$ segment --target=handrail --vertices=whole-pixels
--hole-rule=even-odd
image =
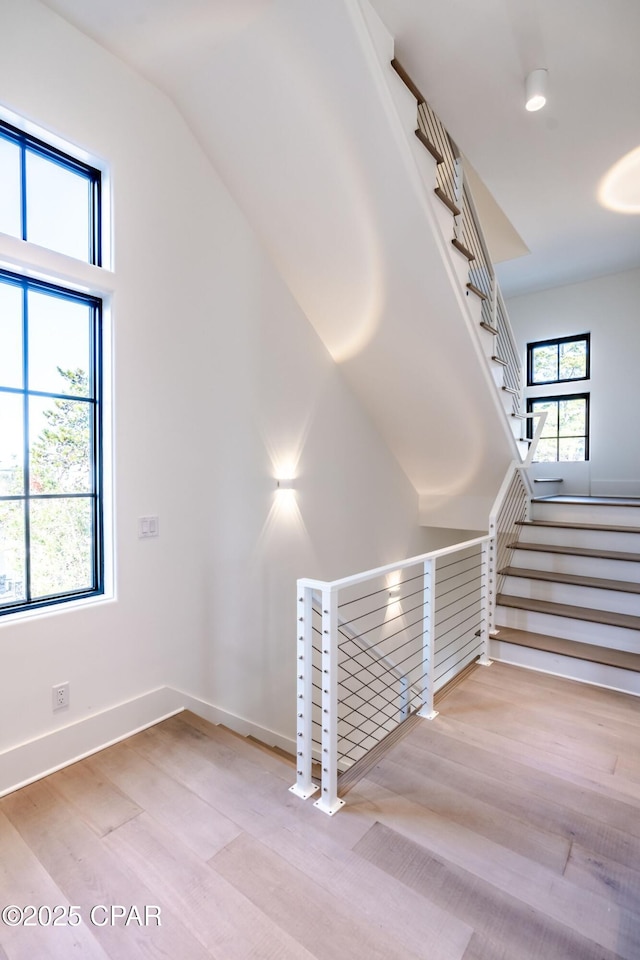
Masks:
[[[299,584],[317,589],[341,589],[359,584],[369,579],[416,565],[425,561],[448,555],[487,541],[487,535],[476,538],[423,554],[368,570],[362,573],[332,581],[323,581],[315,579],[303,578],[298,581]]]

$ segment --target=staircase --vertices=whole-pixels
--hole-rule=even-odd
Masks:
[[[493,658],[640,695],[640,499],[556,496],[532,500],[532,519],[517,521],[519,536],[508,545],[512,552],[508,564],[497,572],[503,579],[496,601],[496,633],[490,650]]]
[[[522,390],[521,361],[510,326],[505,304],[500,291],[469,185],[466,181],[463,158],[460,150],[418,87],[395,55],[390,64],[402,85],[391,89],[396,106],[408,129],[415,127],[414,134],[425,157],[418,160],[424,184],[442,237],[449,250],[453,249],[454,281],[463,292],[484,363],[496,388],[520,457],[524,460],[528,452],[528,441],[522,439],[524,418],[520,413]],[[408,91],[412,100],[409,109],[404,109],[401,89]],[[415,124],[411,110],[415,109]],[[429,164],[423,161],[428,154]]]

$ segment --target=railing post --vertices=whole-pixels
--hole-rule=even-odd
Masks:
[[[423,654],[422,658],[423,670],[423,684],[422,697],[423,705],[418,713],[422,718],[433,719],[438,713],[434,708],[434,670],[435,648],[435,563],[434,559],[424,560],[423,571]]]
[[[298,580],[297,591],[296,702],[297,727],[296,734],[296,782],[289,790],[298,797],[306,799],[316,793],[319,788],[311,780],[312,769],[313,671],[313,626],[312,619],[313,613],[312,604],[313,588],[305,584],[305,580]]]
[[[458,208],[461,212],[458,216],[454,218],[454,234],[457,240],[464,243],[464,221],[465,215],[464,192],[464,178],[462,162],[462,158],[457,154],[454,159],[455,178],[454,187],[454,200]]]
[[[499,330],[498,309],[498,284],[495,272],[492,266],[491,259],[488,262],[491,272],[491,325],[495,330]]]
[[[399,684],[400,688],[400,720],[403,721],[409,716],[410,697],[408,680],[406,674],[400,678]]]
[[[482,650],[479,660],[480,665],[491,665],[489,654],[490,638],[495,629],[495,592],[496,588],[495,573],[495,536],[491,536],[489,540],[482,545],[482,573],[481,577],[482,589],[482,615],[481,630]]]
[[[327,815],[333,815],[344,805],[344,801],[339,799],[337,793],[338,763],[338,699],[337,695],[338,679],[338,590],[334,587],[327,587],[322,589],[322,701],[322,745],[321,764],[322,768],[321,795],[314,805]]]

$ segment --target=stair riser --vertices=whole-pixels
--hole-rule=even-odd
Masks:
[[[427,193],[431,200],[433,209],[435,214],[442,237],[449,245],[454,235],[454,222],[452,213],[440,199],[434,194],[431,196],[436,184],[435,173],[435,168],[433,171],[433,182],[426,184],[427,188]],[[466,283],[466,277],[462,267],[459,273],[459,279],[461,283]],[[420,144],[417,145],[424,150]]]
[[[415,131],[418,126],[418,111],[417,102],[415,98],[394,70],[390,67],[390,71],[391,75],[389,83],[389,87],[395,106],[407,135],[415,136]],[[420,144],[422,150],[430,156],[425,148]]]
[[[493,360],[490,360],[490,367],[493,378],[497,388],[501,389],[504,383],[504,367],[500,364]]]
[[[532,504],[532,514],[534,519],[549,520],[558,522],[567,521],[572,522],[602,524],[611,524],[625,526],[640,526],[640,507],[632,506],[614,506],[604,505],[596,506],[584,504],[572,504],[536,502]]]
[[[494,355],[496,347],[495,340],[495,335],[485,329],[480,325],[482,317],[480,312],[476,321],[474,315],[474,320],[477,324],[477,332],[482,348],[483,352],[488,359],[490,363],[493,363],[490,358]],[[475,299],[481,311],[481,301],[471,293],[468,299]],[[505,392],[500,389],[502,395]],[[474,312],[475,315],[475,307]]]
[[[504,410],[506,414],[510,416],[513,411],[514,399],[513,395],[504,390],[500,389],[500,394]]]
[[[503,643],[498,640],[491,640],[490,655],[492,659],[498,660],[564,677],[623,691],[640,697],[640,674],[618,668],[590,662],[507,643]]]
[[[466,284],[469,280],[469,262],[465,256],[449,242],[451,250],[451,260],[454,265],[461,289],[466,291]],[[470,293],[467,299],[473,312],[474,321],[480,322],[481,312],[481,301]],[[440,203],[434,195],[434,203]]]
[[[557,528],[533,526],[521,526],[520,531],[519,542],[547,544],[570,546],[600,550],[611,550],[640,554],[640,534],[591,530],[578,530],[561,527]]]
[[[508,576],[505,580],[502,590],[507,595],[572,605],[573,606],[640,616],[640,595],[613,590],[606,590],[583,586]],[[637,638],[640,645],[640,632]]]
[[[635,583],[640,582],[640,562],[629,562],[579,556],[531,551],[515,550],[510,561],[511,566],[522,568],[582,576],[595,577],[627,581]]]
[[[640,653],[640,631],[585,621],[505,607],[498,605],[496,609],[496,622],[519,629],[542,634],[596,644],[610,648],[636,653]]]
[[[540,482],[536,483],[534,479],[533,484],[534,496],[554,496],[561,493],[563,481],[559,480],[556,482]]]

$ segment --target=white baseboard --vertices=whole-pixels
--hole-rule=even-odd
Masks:
[[[223,723],[240,734],[253,736],[265,743],[295,752],[294,740],[219,708],[212,704],[170,687],[162,687],[147,692],[135,698],[94,714],[89,717],[14,746],[0,752],[0,797],[14,791],[76,762],[186,709],[213,723]]]

